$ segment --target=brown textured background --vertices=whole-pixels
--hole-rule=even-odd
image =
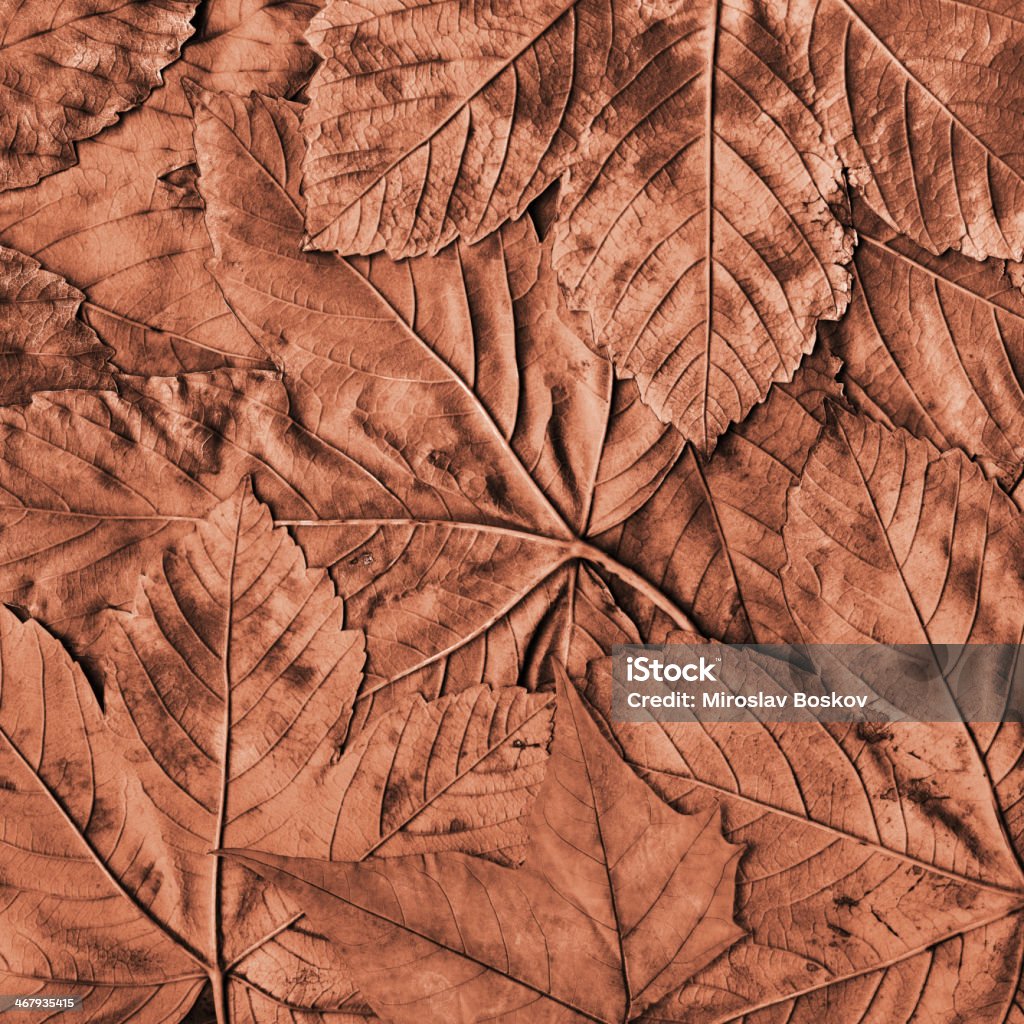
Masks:
[[[1024,635],[1024,149],[1024,5],[1008,0],[701,0],[325,0],[0,0],[0,995],[82,996],[79,1024],[478,1024],[1024,1024],[1024,727],[1015,724],[629,726],[609,721],[611,645],[699,636],[723,642],[1019,643]]]

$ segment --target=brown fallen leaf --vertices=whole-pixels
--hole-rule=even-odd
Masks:
[[[789,515],[784,531],[788,560],[781,578],[804,640],[820,643],[861,643],[897,639],[901,642],[935,644],[1017,644],[1024,633],[1024,576],[1018,555],[1024,532],[1024,518],[1009,497],[958,450],[939,453],[931,444],[847,413],[836,412],[810,455],[799,485],[789,493]],[[1008,833],[1024,857],[1024,727],[1010,720],[1003,723],[969,723],[973,743],[988,772],[993,795],[1005,815]],[[827,557],[829,572],[819,569]]]
[[[853,185],[862,191],[875,211],[914,242],[937,254],[953,247],[978,260],[990,256],[1021,261],[1024,254],[1024,159],[1019,151],[1017,122],[1024,107],[1024,90],[1017,72],[1024,49],[1024,26],[1016,3],[963,3],[958,0],[928,0],[916,5],[892,5],[880,0],[769,0],[767,10],[776,30],[788,38],[794,62],[793,74],[839,151]]]
[[[502,864],[521,863],[528,840],[524,821],[545,775],[554,702],[550,694],[532,694],[519,687],[490,688],[477,686],[429,702],[419,697],[381,719],[346,746],[333,782],[336,805],[329,818],[331,859],[352,860],[454,850],[488,856]],[[304,823],[313,828],[314,814]]]
[[[131,820],[123,764],[86,680],[54,639],[33,622],[22,623],[5,608],[0,608],[0,664],[4,670],[0,707],[0,776],[3,780],[2,885],[5,926],[0,932],[0,989],[5,993],[82,996],[88,1019],[102,1013],[111,1021],[127,1020],[144,1009],[153,1021],[176,1021],[183,1016],[204,981],[193,960],[160,929],[126,889],[120,872],[130,867],[134,843],[122,835],[122,826]],[[78,950],[67,948],[70,934],[79,936]]]
[[[526,818],[545,774],[554,705],[550,694],[532,694],[512,686],[493,691],[481,685],[429,703],[418,697],[377,721],[333,757],[320,785],[320,799],[298,812],[294,803],[284,806],[284,828],[265,837],[260,848],[281,854],[300,856],[319,849],[324,856],[356,860],[424,853],[464,852],[485,855],[499,863],[520,863],[527,843]],[[330,942],[303,919],[267,938],[255,929],[248,954],[239,962],[238,972],[250,986],[239,997],[248,1000],[250,991],[284,1006],[325,1014],[332,1023],[336,1013],[370,1013]]]
[[[81,791],[81,772],[62,780],[39,771],[14,777],[14,792],[38,803],[38,786],[54,786],[59,803],[84,801],[85,817],[71,822],[73,836],[95,859],[94,870],[112,884],[111,906],[123,898],[147,921],[146,944],[163,951],[124,974],[96,967],[132,961],[119,939],[119,921],[104,912],[96,920],[111,948],[104,954],[88,936],[68,952],[71,974],[55,978],[51,968],[67,945],[79,904],[54,892],[26,914],[0,951],[6,963],[36,965],[5,982],[7,992],[34,980],[41,986],[95,980],[100,1001],[111,986],[124,985],[129,1003],[167,982],[162,973],[177,962],[192,987],[208,977],[220,1022],[228,1005],[262,1004],[334,1021],[359,1013],[362,1003],[328,944],[297,921],[301,915],[229,866],[221,873],[207,854],[227,836],[285,853],[344,850],[351,856],[389,856],[409,850],[469,849],[514,859],[526,841],[520,821],[541,782],[550,731],[550,697],[514,689],[495,694],[482,686],[431,705],[419,700],[379,722],[371,738],[347,748],[344,742],[364,659],[362,633],[341,630],[343,608],[323,570],[307,570],[300,551],[244,484],[158,559],[142,583],[133,612],[105,612],[89,652],[103,689],[106,712],[102,717],[84,679],[50,638],[56,668],[75,681],[77,699],[92,708],[89,730],[79,738],[78,756],[99,760],[110,799]],[[7,734],[4,756],[28,768],[35,732]],[[55,708],[17,693],[5,704],[16,725],[19,706],[33,707],[37,732]],[[15,652],[4,661],[18,671],[24,659]]]
[[[75,141],[89,137],[115,122],[120,113],[142,102],[161,81],[161,70],[175,60],[184,41],[192,34],[191,20],[198,0],[76,0],[73,4],[56,0],[34,0],[30,5],[16,0],[4,0],[0,8],[0,61],[4,70],[0,93],[0,190],[26,186],[75,162]]]
[[[234,968],[254,927],[277,932],[289,909],[208,856],[230,834],[256,841],[272,830],[282,807],[317,799],[319,771],[343,737],[362,670],[362,633],[341,630],[343,608],[324,572],[307,570],[298,549],[244,485],[165,555],[142,582],[134,612],[106,614],[99,662],[106,711],[102,715],[86,682],[61,649],[34,624],[21,625],[5,610],[4,620],[18,647],[5,652],[2,751],[9,840],[3,845],[5,904],[17,905],[17,927],[1,932],[4,991],[22,991],[26,984],[74,993],[83,982],[94,987],[96,1002],[112,1001],[119,1017],[140,998],[155,999],[169,1019],[179,1019],[203,982],[209,978],[221,1021],[227,985],[239,984]],[[64,728],[46,728],[54,715]],[[67,869],[53,872],[56,857]]]
[[[84,295],[59,277],[41,269],[37,261],[16,251],[0,246],[0,405],[28,401],[33,392],[66,388],[112,388],[111,368],[108,363],[111,352],[76,315]]]
[[[1003,1024],[1002,1013],[1016,986],[1024,945],[1021,872],[992,797],[991,781],[964,726],[918,724],[892,728],[820,723],[729,723],[628,725],[608,720],[611,687],[609,659],[600,656],[587,669],[586,693],[603,712],[625,755],[657,793],[685,814],[721,806],[725,837],[748,848],[738,871],[737,918],[750,934],[645,1015],[649,1023],[700,1024],[738,1020],[775,1024],[825,1010],[829,1024],[857,1024],[877,993],[887,1024],[911,1021],[918,996],[922,1007],[948,1008],[952,991],[967,1020]],[[604,649],[639,639],[628,623],[591,615],[585,627]],[[765,657],[757,664],[763,688],[789,690],[801,684],[801,670]]]
[[[622,1021],[632,1018],[743,935],[732,919],[736,865],[743,849],[722,839],[717,811],[685,816],[671,811],[616,756],[563,673],[558,688],[555,738],[547,774],[531,819],[531,843],[525,868],[513,870],[459,854],[407,857],[367,864],[280,857],[249,850],[228,851],[232,860],[247,864],[296,898],[338,947],[373,1007],[389,1020],[467,1022],[528,1014],[531,1021]]]
[[[706,464],[688,447],[649,499],[633,516],[595,541],[626,564],[642,564],[651,579],[657,580],[687,608],[700,630],[725,642],[789,643],[799,640],[782,588],[780,573],[787,558],[782,537],[788,487],[796,480],[825,419],[825,400],[841,401],[844,393],[836,378],[840,363],[819,351],[804,361],[792,383],[773,387],[766,402],[723,437],[713,458]],[[617,598],[645,635],[658,635],[661,615],[655,606],[637,600],[633,592],[611,581]],[[672,624],[663,620],[659,630],[672,629]]]
[[[1024,533],[1024,518],[1011,499],[957,449],[940,453],[928,442],[883,427],[865,418],[837,412],[810,455],[799,485],[789,493],[789,515],[784,531],[788,560],[781,577],[797,623],[805,640],[822,643],[883,641],[898,636],[899,642],[938,644],[1017,644],[1024,633],[1023,575],[1018,554]],[[1006,814],[1012,838],[1023,851],[1024,827],[1019,804],[1024,793],[1024,730],[1017,722],[970,724],[978,750],[988,766],[995,795]],[[828,558],[828,574],[815,568]]]
[[[813,449],[799,484],[791,490],[784,534],[789,561],[783,572],[786,595],[804,639],[810,642],[1016,642],[1020,635],[1020,578],[1014,553],[1019,546],[1020,516],[1010,500],[957,450],[940,453],[927,443],[833,408],[830,423]],[[872,793],[871,770],[881,769],[869,828],[876,829],[888,820],[900,831],[911,826],[919,830],[921,851],[948,848],[961,872],[968,849],[989,851],[979,864],[987,880],[998,852],[998,829],[1004,831],[1004,847],[1023,853],[1024,731],[1013,722],[996,725],[909,725],[855,736],[850,752],[871,751],[871,758],[852,757],[857,773],[851,781]],[[886,1021],[905,1022],[929,1012],[942,1019],[954,999],[969,1019],[984,1024],[1012,1022],[1024,942],[1017,913],[952,937],[919,954],[836,985],[833,978],[815,979],[806,993],[749,1016],[737,1010],[720,1017],[766,1024],[781,1020],[807,1021],[827,1010],[831,1021],[857,1021],[883,1007]],[[720,1006],[722,978],[741,970],[750,978],[769,975],[770,958],[722,967],[722,977],[710,979],[706,992],[678,993],[677,1005]],[[922,763],[891,789],[888,780],[898,765],[955,750],[969,761],[951,778]],[[691,751],[686,755],[686,773],[707,779],[705,761]],[[829,756],[828,784],[834,781],[842,762]],[[746,998],[756,1007],[764,994],[751,983]],[[976,807],[954,808],[969,789]],[[834,805],[847,822],[852,804],[847,800]],[[844,746],[846,727],[829,727]],[[977,825],[986,818],[988,838],[981,841]],[[831,801],[815,801],[812,806],[828,811]],[[660,1019],[680,1019],[675,1009]]]
[[[199,9],[197,33],[164,76],[164,85],[113,128],[78,146],[78,164],[41,182],[33,189],[0,193],[0,240],[32,255],[87,294],[82,313],[101,338],[116,349],[114,360],[121,369],[149,375],[227,366],[271,366],[267,356],[231,314],[203,263],[211,254],[195,186],[190,109],[181,84],[186,77],[209,86],[289,95],[298,88],[311,68],[314,56],[301,35],[316,5],[310,0],[208,0]],[[147,8],[147,4],[135,2],[131,10]]]
[[[199,112],[200,149],[214,164],[203,178],[214,236],[231,261],[216,268],[233,305],[287,368],[288,390],[268,375],[220,374],[176,380],[120,380],[121,396],[38,396],[30,408],[1,418],[8,459],[0,468],[9,559],[0,570],[0,590],[80,646],[90,616],[105,603],[125,603],[140,563],[250,473],[280,522],[292,527],[313,563],[329,567],[355,618],[368,630],[368,679],[360,700],[360,720],[420,692],[432,697],[477,683],[538,685],[551,674],[535,660],[550,612],[599,582],[578,579],[577,566],[590,564],[621,584],[616,592],[654,640],[668,628],[717,627],[719,595],[692,586],[695,565],[726,564],[735,545],[736,595],[722,602],[740,623],[743,603],[769,602],[781,555],[765,571],[739,562],[742,550],[761,561],[757,518],[781,527],[785,488],[801,463],[778,434],[797,421],[808,445],[820,427],[799,402],[818,409],[827,371],[808,368],[800,384],[773,398],[727,446],[741,452],[709,466],[720,508],[706,505],[705,484],[691,469],[665,480],[684,443],[638,402],[632,383],[613,384],[609,367],[575,334],[585,325],[562,311],[545,250],[525,221],[474,247],[458,244],[440,256],[396,265],[382,257],[350,262],[297,252],[302,221],[271,170],[277,166],[296,195],[298,140],[293,106],[213,96]],[[680,508],[696,500],[707,528],[680,541],[663,509]],[[743,481],[749,464],[765,467],[773,485],[752,494]],[[50,479],[44,488],[31,471],[41,458],[50,462]],[[638,526],[619,541],[615,528],[634,515]],[[778,472],[777,459],[792,461],[792,471]],[[729,529],[719,538],[714,516]]]
[[[712,451],[719,435],[766,397],[770,383],[790,380],[803,355],[811,351],[818,321],[839,319],[848,304],[852,240],[832,212],[845,204],[836,166],[813,117],[779,76],[784,43],[761,18],[760,0],[708,1],[694,7],[673,4],[625,57],[612,56],[614,89],[589,129],[563,192],[553,260],[573,306],[590,311],[620,375],[636,377],[643,398],[665,422],[673,422],[704,456]]]
[[[309,38],[325,60],[314,77],[303,121],[309,147],[303,178],[311,245],[345,254],[386,250],[395,257],[439,250],[458,235],[474,242],[521,213],[542,190],[565,173],[555,232],[554,264],[574,306],[589,311],[621,377],[635,377],[644,401],[707,454],[723,430],[764,399],[771,381],[788,380],[812,344],[817,320],[839,318],[847,302],[850,241],[829,208],[842,200],[837,170],[813,117],[781,77],[784,38],[773,35],[756,2],[667,7],[648,19],[635,3],[551,2],[497,14],[469,3],[420,2],[374,9],[334,0],[314,19]]]
[[[649,411],[619,401],[608,363],[592,352],[577,333],[586,323],[558,310],[558,294],[546,252],[525,219],[473,247],[458,242],[441,254],[396,264],[384,257],[348,261],[298,251],[302,230],[299,162],[302,150],[295,105],[258,97],[243,100],[224,94],[197,102],[197,147],[208,223],[218,256],[213,270],[235,312],[285,368],[291,417],[333,450],[359,497],[358,504],[330,498],[339,512],[279,519],[293,528],[314,564],[327,564],[369,637],[365,713],[407,691],[436,695],[454,654],[507,628],[516,665],[503,670],[507,682],[520,676],[524,638],[512,620],[538,592],[537,613],[542,616],[583,560],[598,566],[657,606],[678,629],[692,625],[670,590],[651,581],[642,562],[624,564],[590,543],[591,522],[607,531],[636,509],[663,478],[681,449]],[[322,510],[309,483],[302,492]]]
[[[943,1020],[953,998],[971,1022],[1004,1024],[1004,1009],[1013,998],[1024,947],[1024,934],[1019,913],[1020,872],[1005,832],[1019,849],[1021,789],[1019,728],[1007,724],[987,740],[984,763],[976,756],[970,732],[959,726],[919,726],[863,732],[849,726],[750,726],[665,727],[611,725],[631,760],[653,773],[644,777],[680,810],[693,811],[721,801],[727,837],[750,844],[740,872],[740,918],[753,934],[647,1016],[649,1020],[690,1024],[741,1019],[763,1024],[811,1020],[815,1013],[836,1024],[858,1024],[869,1005],[889,1024],[912,1021],[917,1007]],[[858,960],[865,950],[878,948],[879,919],[861,911],[825,882],[833,868],[837,877],[876,870],[889,855],[911,867],[908,885],[932,870],[956,882],[948,900],[935,899],[920,910],[920,920],[948,931],[913,945],[913,933],[891,916],[892,901],[877,893],[864,902],[898,930],[904,949],[890,946],[891,959],[871,964]],[[607,656],[615,643],[638,643],[643,635],[610,600],[601,605],[591,593],[559,626],[570,636],[551,639],[554,646],[580,655],[588,649],[605,675],[586,692],[604,709],[610,696]],[[959,885],[990,910],[989,896],[978,893],[999,878],[1009,899],[993,917],[959,919],[963,896],[951,894]],[[746,865],[762,884],[746,886]],[[951,921],[938,911],[943,905],[954,912]],[[851,960],[865,965],[851,971]]]
[[[1011,278],[1020,270],[993,259],[982,264],[955,252],[936,257],[896,233],[861,203],[854,204],[854,222],[859,238],[853,299],[846,318],[823,331],[831,349],[843,360],[843,378],[850,400],[860,409],[889,426],[903,428],[943,449],[956,446],[978,460],[987,473],[1008,486],[1016,482],[1024,465],[1024,390],[1024,297]]]
[[[428,0],[371,8],[330,0],[312,21],[307,38],[323,59],[308,88],[310,105],[302,120],[310,151],[303,171],[307,224],[313,245],[321,249],[368,254],[385,248],[395,258],[438,250],[461,234],[474,242],[523,214],[529,204],[567,167],[592,115],[590,104],[600,104],[601,68],[595,56],[609,50],[613,19],[631,40],[642,28],[634,8],[609,9],[606,25],[594,18],[595,5],[583,5],[583,18],[576,17],[577,3],[555,0],[499,10]]]
[[[784,536],[788,560],[781,574],[789,605],[806,641],[821,643],[1017,643],[1024,629],[1024,574],[1017,556],[1024,538],[1024,519],[1010,498],[957,449],[939,453],[928,441],[914,438],[902,430],[892,431],[866,418],[833,408],[829,425],[811,451],[797,487],[790,490]]]

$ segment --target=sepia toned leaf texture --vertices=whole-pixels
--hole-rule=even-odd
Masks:
[[[618,722],[612,710],[611,652],[636,643],[921,644],[951,689],[951,654],[1011,687],[1024,626],[1022,376],[1024,257],[1019,135],[1021,12],[1012,2],[889,4],[866,0],[538,0],[244,0],[0,3],[0,894],[0,995],[81,998],[80,1024],[535,1024],[1020,1024],[1024,1019],[1024,727],[1004,720],[917,722]],[[821,685],[797,647],[790,659],[752,655],[749,685],[772,693]],[[52,1008],[16,1011],[29,1024],[57,1019]]]

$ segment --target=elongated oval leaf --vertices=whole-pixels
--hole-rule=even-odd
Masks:
[[[1024,422],[1024,298],[1013,278],[1020,268],[994,259],[981,264],[956,252],[935,256],[900,236],[861,203],[854,207],[859,240],[854,298],[847,316],[837,325],[825,328],[830,347],[844,362],[843,375],[851,400],[866,412],[892,427],[902,427],[942,449],[957,446],[978,460],[989,474],[1009,485],[1018,479],[1024,460],[1020,431]]]

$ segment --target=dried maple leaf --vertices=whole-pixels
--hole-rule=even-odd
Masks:
[[[805,641],[824,643],[872,642],[1015,643],[1021,634],[1020,516],[1010,500],[957,450],[940,454],[929,444],[835,408],[791,495],[784,533],[788,562],[782,572],[787,600]],[[1019,868],[1011,850],[1023,851],[1024,732],[1018,724],[949,724],[878,727],[768,726],[762,739],[746,727],[708,726],[708,743],[679,726],[633,735],[618,727],[632,758],[656,772],[651,783],[668,798],[681,794],[683,809],[702,806],[702,788],[722,803],[727,836],[756,850],[771,849],[779,890],[762,896],[752,906],[785,905],[787,883],[777,864],[783,841],[756,837],[765,820],[757,805],[772,806],[958,876],[964,884],[1020,889]],[[748,940],[651,1016],[652,1022],[685,1020],[809,1021],[827,1011],[829,1021],[854,1022],[884,1006],[886,1021],[908,1022],[927,1012],[944,1019],[952,997],[967,1020],[995,1024],[1012,1019],[1024,947],[1018,902],[1001,914],[972,923],[943,940],[843,978],[846,944],[858,939],[851,923],[864,900],[847,892],[833,907],[825,900],[816,920],[831,922],[829,944],[814,953],[811,977],[779,970],[779,932],[768,917]],[[911,934],[881,905],[874,908],[896,938]],[[786,956],[801,952],[802,927],[786,933]],[[805,855],[797,844],[793,861],[804,872]],[[665,773],[697,780],[697,784],[662,779]],[[722,796],[723,789],[744,798],[738,804]],[[806,903],[807,929],[815,918]]]
[[[903,428],[941,448],[958,447],[976,458],[988,473],[1010,486],[1024,467],[1024,390],[1024,298],[1013,279],[1021,267],[992,260],[981,264],[955,252],[936,257],[896,233],[861,203],[854,204],[854,222],[860,242],[856,253],[856,285],[850,309],[841,322],[824,330],[830,347],[843,361],[843,378],[850,399],[858,408],[890,426]]]
[[[0,405],[27,401],[34,391],[67,388],[108,388],[112,386],[111,371],[107,361],[111,352],[76,315],[84,296],[60,277],[42,270],[36,260],[0,245]]]
[[[528,1014],[533,1021],[620,1021],[630,1020],[737,940],[743,932],[732,920],[736,865],[742,849],[722,839],[717,811],[685,816],[672,811],[615,755],[563,673],[558,688],[555,738],[545,780],[530,820],[531,841],[525,868],[513,870],[459,854],[403,857],[370,865],[275,856],[251,850],[229,852],[295,897],[338,947],[374,1009],[397,1024],[429,1021],[466,1022]]]
[[[862,190],[873,208],[901,232],[936,254],[953,247],[976,259],[991,256],[1020,260],[1024,253],[1024,160],[1019,150],[1017,124],[1024,105],[1024,88],[1017,70],[1024,51],[1024,32],[1018,3],[929,0],[913,5],[893,5],[880,0],[771,0],[766,6],[776,30],[787,37],[796,60],[792,78],[801,84],[849,170],[851,182]]]
[[[303,174],[311,244],[346,254],[386,250],[395,257],[438,250],[459,234],[472,242],[493,231],[568,170],[559,204],[554,263],[574,305],[590,311],[621,376],[635,377],[644,400],[706,453],[724,429],[765,397],[771,381],[788,380],[812,341],[817,320],[838,318],[846,304],[850,245],[828,205],[841,199],[837,173],[811,114],[780,77],[782,42],[769,31],[755,3],[673,5],[649,20],[636,3],[552,2],[498,12],[472,4],[429,0],[374,9],[334,0],[314,19],[309,38],[324,59],[313,80],[304,124],[310,147]]]
[[[194,31],[190,21],[199,0],[77,0],[71,4],[60,0],[4,0],[0,7],[0,63],[4,69],[0,92],[0,190],[26,186],[75,162],[74,141],[90,137],[115,121],[118,114],[142,102],[161,80],[161,70],[177,58],[181,45]]]
[[[627,565],[589,542],[593,525],[607,531],[638,508],[661,481],[683,445],[647,411],[620,398],[606,360],[599,359],[557,313],[559,299],[547,257],[526,220],[473,247],[458,242],[440,255],[395,264],[385,257],[349,261],[298,251],[302,230],[299,160],[302,152],[295,105],[266,99],[208,95],[197,107],[197,141],[208,224],[218,257],[213,269],[233,309],[285,367],[291,417],[332,449],[359,497],[332,514],[279,519],[293,527],[314,564],[328,564],[369,638],[367,700],[400,682],[414,691],[437,692],[451,658],[478,639],[494,648],[508,632],[517,659],[523,646],[515,615],[543,615],[582,559],[620,578],[681,629],[691,624],[668,590],[652,585],[641,560]],[[328,502],[302,484],[308,502],[321,510]]]
[[[120,381],[121,396],[39,395],[30,407],[0,418],[9,459],[0,468],[9,559],[0,570],[0,590],[78,643],[86,617],[105,602],[123,603],[144,554],[184,528],[248,473],[280,522],[290,524],[314,564],[329,566],[354,618],[367,629],[369,660],[360,716],[417,691],[431,696],[480,681],[534,685],[551,676],[534,660],[553,608],[607,599],[586,564],[621,582],[617,592],[652,639],[668,628],[692,628],[688,608],[711,631],[730,614],[736,636],[770,635],[767,611],[744,613],[742,606],[769,602],[780,554],[765,573],[755,564],[768,540],[750,533],[758,518],[780,530],[786,488],[820,426],[820,392],[830,387],[827,368],[808,367],[797,384],[772,398],[706,471],[718,504],[708,503],[694,459],[665,479],[684,442],[638,401],[632,383],[613,383],[609,367],[580,340],[581,321],[563,322],[550,265],[528,222],[519,222],[475,247],[459,243],[437,257],[395,264],[383,257],[348,262],[298,251],[301,227],[295,107],[283,102],[206,96],[197,115],[211,228],[223,260],[215,269],[233,306],[287,369],[287,390],[269,375],[219,374],[181,380]],[[663,512],[695,501],[702,526],[696,533]],[[704,564],[734,590],[726,600],[699,584]],[[743,477],[755,465],[773,481],[754,494]],[[42,487],[30,468],[42,458],[51,463],[49,486]],[[779,432],[798,426],[801,439],[790,443]],[[731,547],[735,582],[726,579]]]
[[[182,58],[166,71],[162,88],[110,130],[78,146],[78,165],[48,178],[32,189],[0,193],[0,239],[34,256],[87,294],[82,313],[101,338],[116,349],[114,360],[122,370],[146,374],[171,373],[225,366],[271,366],[267,356],[233,317],[204,265],[211,253],[195,188],[190,109],[182,84],[187,77],[209,86],[289,94],[298,88],[311,69],[314,56],[301,37],[314,7],[312,0],[210,0],[202,5],[197,36],[183,49]],[[132,3],[130,10],[146,8],[145,3]]]
[[[948,1008],[951,990],[968,1020],[994,1024],[1012,995],[1024,950],[1022,875],[992,797],[991,781],[964,726],[951,724],[884,727],[845,724],[749,722],[629,725],[609,719],[611,691],[609,652],[614,644],[638,642],[637,628],[620,616],[591,614],[582,626],[595,644],[595,661],[588,666],[586,693],[601,711],[628,759],[661,797],[686,814],[720,806],[725,837],[748,848],[739,866],[736,916],[750,934],[643,1016],[651,1024],[701,1024],[738,1020],[771,1024],[827,1012],[828,1024],[860,1024],[862,1010],[877,996],[888,1024],[911,1020],[917,995],[923,1007]],[[798,669],[772,658],[755,659],[759,688],[788,690],[815,685]]]
[[[323,570],[307,570],[300,551],[244,484],[163,555],[143,580],[133,613],[106,612],[94,651],[106,703],[102,715],[83,677],[52,638],[2,612],[11,643],[0,645],[5,684],[0,705],[0,754],[11,821],[34,822],[11,831],[4,844],[5,886],[19,907],[18,926],[0,939],[3,963],[17,965],[0,978],[7,991],[33,984],[47,991],[90,992],[87,1007],[121,1020],[142,1000],[155,1000],[169,1019],[178,1019],[204,979],[210,980],[218,1021],[237,1003],[234,1024],[249,1019],[252,1003],[330,1020],[357,1012],[362,1004],[326,942],[298,923],[294,908],[208,855],[212,846],[235,840],[289,853],[345,849],[350,856],[393,855],[406,849],[451,850],[469,836],[469,848],[508,855],[524,844],[519,820],[539,786],[550,728],[550,697],[514,690],[496,694],[482,687],[429,706],[420,701],[378,724],[373,740],[341,752],[364,658],[361,632],[341,629],[343,607]],[[81,877],[41,890],[27,885],[36,857],[67,856],[82,864]],[[46,731],[49,715],[70,716],[81,728]],[[85,905],[99,900],[103,905],[87,917]]]

